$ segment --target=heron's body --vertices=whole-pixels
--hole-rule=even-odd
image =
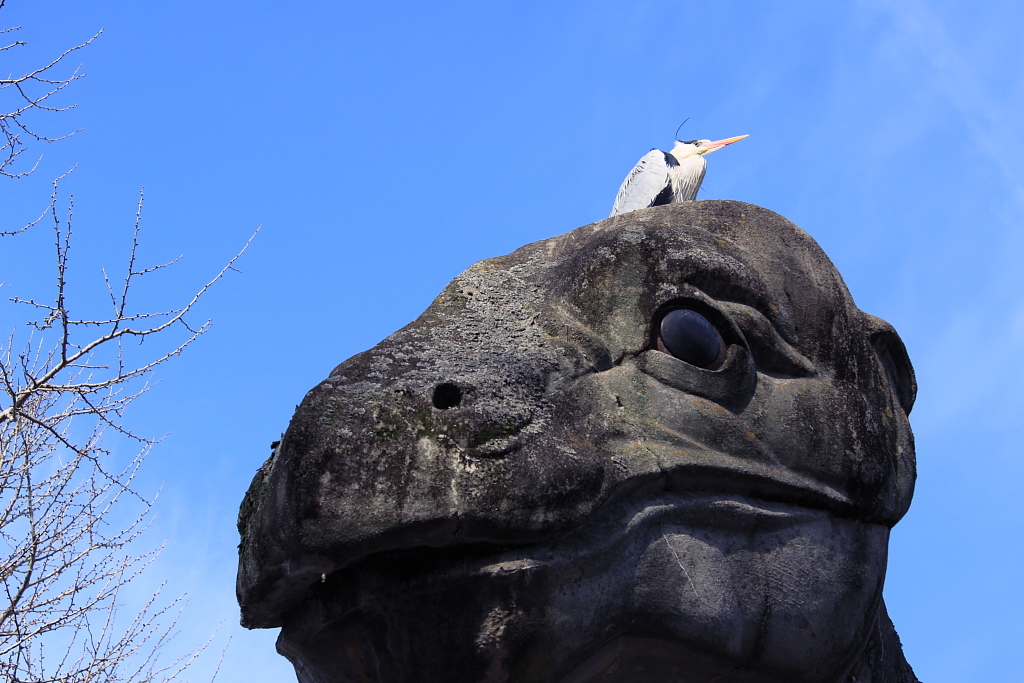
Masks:
[[[694,200],[702,184],[706,168],[705,155],[715,150],[746,137],[745,135],[713,142],[709,140],[677,141],[670,153],[655,149],[644,155],[624,181],[617,194],[610,216],[616,215],[647,207]]]

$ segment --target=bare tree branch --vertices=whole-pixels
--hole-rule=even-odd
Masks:
[[[57,279],[55,303],[50,306],[15,297],[11,301],[47,310],[48,314],[43,320],[29,323],[39,330],[47,330],[56,323],[60,330],[59,359],[38,376],[26,375],[25,382],[15,395],[10,405],[0,413],[0,425],[13,417],[28,398],[36,394],[52,391],[95,391],[117,385],[144,374],[177,355],[208,329],[209,319],[198,327],[190,326],[185,317],[205,293],[231,269],[259,232],[258,227],[242,247],[216,275],[198,290],[183,307],[159,313],[130,314],[125,311],[133,279],[153,272],[165,266],[150,267],[136,272],[134,265],[137,256],[140,212],[137,215],[128,269],[119,293],[115,299],[116,313],[112,319],[71,319],[66,308],[66,273],[71,232],[70,228],[71,208],[65,229],[56,211],[57,185],[55,180],[50,206],[54,222]],[[66,370],[86,368],[83,362],[97,349],[123,337],[145,338],[165,331],[179,324],[190,333],[187,338],[161,357],[132,370],[95,383],[55,384],[54,379]],[[72,337],[70,329],[84,326],[105,326],[107,331],[79,346]],[[130,326],[131,321],[157,319],[154,324],[137,328]]]
[[[28,231],[49,218],[54,240],[54,285],[52,297],[13,297],[9,300],[41,317],[16,325],[1,322],[7,333],[0,343],[0,680],[16,683],[144,683],[173,680],[180,676],[212,642],[212,638],[178,657],[167,654],[184,601],[180,598],[164,603],[158,590],[135,614],[122,615],[121,592],[150,565],[161,550],[136,547],[153,518],[155,496],[147,497],[135,486],[136,475],[156,440],[134,432],[124,421],[125,409],[153,387],[152,372],[188,347],[209,329],[210,321],[191,321],[196,304],[248,248],[256,232],[224,267],[180,306],[158,311],[134,309],[133,292],[154,273],[170,267],[182,257],[146,267],[139,265],[143,196],[140,191],[124,278],[115,283],[102,271],[109,308],[100,315],[73,315],[70,309],[76,290],[69,281],[72,242],[73,200],[69,197],[66,212],[58,211],[59,183],[67,173],[54,180],[49,204],[39,217],[19,229],[0,231],[0,239]],[[34,127],[36,116],[67,111],[76,105],[60,103],[56,95],[85,74],[67,63],[71,54],[92,43],[102,31],[41,66],[0,80],[0,177],[17,178],[33,173],[40,160],[22,165],[20,158],[31,142],[53,142],[73,135],[47,136]],[[130,462],[118,464],[108,444],[113,439],[139,448]],[[0,45],[0,59],[8,58],[26,42],[7,38]],[[152,339],[159,345],[147,355],[123,342]],[[19,28],[0,28],[5,38]]]
[[[43,142],[54,142],[68,137],[77,131],[54,137],[42,133],[29,125],[28,116],[36,111],[61,112],[76,108],[74,104],[62,105],[54,104],[53,97],[75,81],[85,76],[78,66],[71,68],[70,73],[56,74],[58,67],[73,53],[89,45],[102,33],[102,29],[86,41],[67,49],[43,66],[26,72],[19,76],[0,78],[0,175],[13,178],[29,175],[38,167],[39,157],[27,168],[16,171],[15,167],[30,141]],[[26,45],[24,40],[0,45],[0,53],[7,52]],[[16,32],[20,27],[0,29],[3,34]],[[5,2],[0,2],[1,9]]]
[[[148,277],[180,259],[152,266],[140,265],[142,194],[137,208],[125,274],[116,284],[103,272],[105,291],[112,309],[107,317],[73,316],[69,309],[69,269],[72,246],[73,201],[63,213],[57,210],[59,190],[56,180],[47,211],[54,237],[54,293],[50,304],[14,297],[9,300],[44,314],[22,326],[24,338],[14,329],[0,344],[0,680],[74,683],[170,681],[180,675],[210,643],[169,661],[161,654],[174,634],[180,599],[160,607],[156,596],[126,623],[118,616],[120,591],[148,566],[160,549],[138,553],[132,549],[152,519],[152,502],[133,483],[148,451],[158,441],[135,433],[122,420],[126,407],[152,388],[152,371],[181,352],[209,329],[209,319],[193,325],[188,319],[200,300],[235,264],[259,231],[259,227],[227,264],[180,305],[160,312],[135,311],[131,294]],[[130,463],[111,469],[111,454],[103,444],[113,435],[136,441],[142,447]],[[123,339],[166,338],[170,343],[143,360],[126,356]],[[125,519],[122,510],[135,510]]]

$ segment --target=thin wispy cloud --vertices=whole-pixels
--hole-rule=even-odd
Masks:
[[[1024,104],[1019,98],[1020,64],[1004,63],[1006,73],[982,75],[966,57],[964,48],[948,29],[949,18],[943,18],[922,0],[906,0],[898,3],[872,1],[866,4],[876,12],[892,20],[893,30],[889,38],[888,50],[895,64],[904,59],[924,62],[925,68],[915,70],[922,88],[929,87],[940,93],[960,115],[962,123],[970,134],[971,138],[958,144],[971,144],[976,152],[998,168],[1006,185],[1020,201],[1024,204],[1024,177],[1020,161],[1024,156],[1018,114]],[[988,11],[983,6],[974,6],[969,22],[973,29],[967,33],[979,43],[984,40],[985,24],[994,21],[1011,25],[1024,19],[1019,9],[1011,8],[1009,18],[1005,13]],[[973,47],[985,49],[976,43]]]

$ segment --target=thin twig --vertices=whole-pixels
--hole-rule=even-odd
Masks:
[[[259,232],[259,227],[230,261],[180,306],[157,312],[132,311],[132,293],[147,277],[179,260],[146,267],[140,265],[142,194],[138,203],[125,277],[115,286],[103,271],[104,285],[112,310],[109,318],[70,314],[73,203],[62,213],[57,211],[58,189],[56,181],[47,214],[52,218],[55,273],[52,304],[15,296],[9,300],[41,312],[43,317],[26,325],[23,342],[13,330],[0,345],[0,548],[0,679],[85,683],[97,680],[145,682],[172,681],[193,664],[213,639],[177,658],[164,656],[184,604],[179,598],[162,607],[156,602],[159,592],[126,624],[118,616],[120,591],[149,566],[160,549],[134,554],[130,550],[152,521],[153,502],[136,488],[135,477],[155,439],[138,434],[122,421],[126,407],[153,387],[152,372],[188,347],[209,329],[209,320],[194,326],[187,318],[201,298],[234,266]],[[132,362],[125,356],[124,339],[164,338],[177,325],[184,333],[150,358]],[[120,470],[108,467],[111,454],[102,444],[106,434],[138,441],[142,449]],[[111,513],[125,504],[134,504],[137,512],[118,525]]]

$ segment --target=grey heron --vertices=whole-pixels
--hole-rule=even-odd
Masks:
[[[716,141],[706,140],[677,141],[670,153],[654,149],[642,157],[623,182],[617,194],[610,216],[658,205],[694,200],[701,186],[706,170],[705,155],[749,136],[748,134]]]

